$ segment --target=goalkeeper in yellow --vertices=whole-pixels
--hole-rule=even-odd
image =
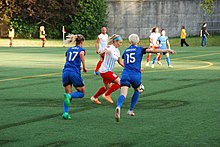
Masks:
[[[42,41],[42,46],[43,48],[46,42],[46,36],[45,27],[44,26],[40,26],[40,38]]]

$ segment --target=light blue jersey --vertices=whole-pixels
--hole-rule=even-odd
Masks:
[[[159,44],[160,44],[159,49],[167,49],[167,43],[168,37],[166,36],[161,36],[158,38]]]

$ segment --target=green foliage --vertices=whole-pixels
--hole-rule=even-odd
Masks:
[[[106,26],[107,22],[107,5],[106,1],[102,0],[95,0],[97,1],[91,0],[83,0],[78,3],[78,12],[74,15],[76,16],[70,16],[70,18],[72,21],[72,23],[70,27],[68,27],[72,30],[71,33],[76,34],[81,33],[79,34],[83,34],[87,39],[94,39],[100,31],[100,29],[102,26]]]
[[[14,28],[16,33],[16,37],[21,38],[32,38],[37,30],[38,30],[37,27],[24,19],[20,17],[15,17],[17,18],[13,18],[10,23],[11,23],[11,24]]]
[[[210,17],[212,14],[215,6],[214,5],[214,4],[216,0],[203,0],[202,4],[200,4],[201,7],[204,11],[205,9],[205,11]]]

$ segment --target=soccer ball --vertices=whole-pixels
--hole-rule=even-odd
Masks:
[[[143,93],[144,91],[144,86],[145,85],[141,84],[138,89],[138,92]]]

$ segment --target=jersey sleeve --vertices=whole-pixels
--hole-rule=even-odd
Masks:
[[[100,40],[102,38],[102,34],[99,34],[98,37]]]
[[[141,47],[142,53],[142,54],[146,54],[147,52],[146,53],[146,48]]]

